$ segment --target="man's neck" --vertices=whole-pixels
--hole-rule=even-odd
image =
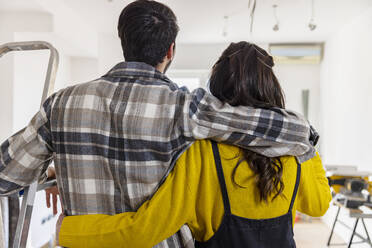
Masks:
[[[163,63],[158,64],[155,68],[159,71],[159,72],[164,73],[164,72],[166,65]]]

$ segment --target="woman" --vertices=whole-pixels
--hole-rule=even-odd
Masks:
[[[227,145],[204,140],[195,142],[179,159],[174,169],[152,199],[147,201],[135,212],[127,212],[113,216],[101,215],[74,216],[64,218],[59,235],[60,246],[72,247],[151,247],[175,233],[184,224],[188,225],[196,241],[196,247],[252,247],[256,248],[281,247],[295,247],[293,236],[293,221],[296,210],[312,216],[322,216],[328,208],[331,197],[327,179],[319,155],[301,165],[297,163],[295,157],[268,158],[254,152]],[[272,70],[274,63],[272,58],[266,51],[255,45],[245,42],[231,44],[223,53],[213,68],[210,80],[210,92],[224,103],[232,105],[243,105],[264,108],[284,108],[284,98],[280,85]]]

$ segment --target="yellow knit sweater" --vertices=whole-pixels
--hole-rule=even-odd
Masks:
[[[204,140],[195,142],[179,159],[174,169],[169,175],[165,182],[151,199],[147,201],[135,212],[128,212],[112,216],[106,215],[90,215],[66,217],[63,221],[59,237],[60,245],[66,247],[112,248],[121,247],[151,247],[178,231],[182,225],[187,224],[190,228],[196,240],[205,241],[212,237],[221,223],[224,210],[220,188],[210,141]],[[239,159],[240,149],[231,145],[218,144],[220,153],[231,206],[231,211],[235,215],[253,219],[261,219],[277,217],[284,214],[288,211],[296,179],[297,165],[294,157],[282,157],[284,190],[282,195],[271,202],[267,203],[259,201],[259,191],[255,185],[254,174],[246,163],[239,166],[234,180],[245,188],[237,187],[232,181],[232,172]],[[312,159],[302,164],[300,184],[293,210],[293,217],[296,210],[312,216],[322,216],[328,209],[331,198],[330,190],[319,155]]]

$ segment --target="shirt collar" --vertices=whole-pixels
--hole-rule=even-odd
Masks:
[[[141,62],[120,62],[111,69],[106,75],[106,76],[115,77],[140,77],[155,78],[160,79],[167,82],[171,82],[171,80],[164,74],[159,71],[154,67],[145,63]]]

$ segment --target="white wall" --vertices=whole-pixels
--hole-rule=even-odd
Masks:
[[[176,44],[175,57],[174,61],[172,63],[170,70],[199,70],[203,69],[206,70],[210,70],[221,54],[225,48],[227,48],[228,44],[221,43],[223,44]]]
[[[324,162],[332,164],[356,164],[360,169],[371,170],[372,158],[370,155],[372,148],[372,72],[371,68],[372,48],[372,9],[368,9],[363,16],[360,16],[344,27],[327,41],[325,45],[325,52],[321,70],[321,98],[323,130],[324,134],[323,138]]]
[[[33,52],[21,53],[16,53],[14,59],[13,99],[13,133],[23,128],[40,108],[41,100],[46,74],[49,56],[49,51],[31,51]],[[70,58],[60,53],[59,65],[54,90],[55,92],[72,84],[70,68]]]
[[[0,12],[0,44],[14,41],[15,37],[14,33],[17,32],[31,31],[38,32],[42,30],[50,33],[52,25],[50,21],[51,16],[45,13],[15,12]],[[1,125],[0,132],[0,139],[1,141],[7,138],[13,131],[13,118],[14,108],[12,103],[14,100],[13,96],[14,88],[14,53],[9,53],[0,58],[0,121]]]
[[[4,32],[12,33],[17,32],[51,32],[53,29],[53,22],[52,15],[44,12],[14,12],[8,11],[10,12],[0,12],[0,29]]]
[[[321,113],[322,125],[322,140],[323,160],[324,164],[357,165],[360,170],[372,171],[371,167],[372,161],[371,153],[372,149],[372,72],[371,68],[372,48],[372,9],[367,9],[364,14],[356,18],[351,22],[343,27],[326,42],[324,58],[321,68],[321,103],[322,109]],[[331,225],[336,213],[336,209],[333,205],[329,210],[324,218],[327,224]],[[338,234],[347,240],[350,236],[350,231],[338,224],[335,229]],[[340,218],[352,226],[354,219],[349,218],[345,210]],[[367,218],[366,223],[370,230],[372,230],[372,221]]]
[[[65,3],[65,1],[55,0],[34,0],[36,4],[49,13],[53,13],[53,20],[52,24],[53,32],[63,39],[65,43],[73,43],[79,52],[84,56],[93,57],[97,56],[97,34],[94,30],[94,27],[91,26],[89,22],[82,17],[79,10],[74,10]]]
[[[310,93],[309,94],[309,107],[308,118],[310,122],[320,133],[322,135],[321,129],[320,118],[320,87],[320,65],[316,64],[279,64],[274,66],[274,70],[282,87],[286,97],[286,108],[290,109],[303,114],[302,91],[308,89]]]
[[[9,136],[14,130],[14,119],[16,118],[14,114],[15,110],[14,108],[15,96],[14,92],[16,87],[15,81],[15,77],[20,75],[15,71],[16,59],[17,53],[9,53],[0,58],[0,105],[0,120],[2,124],[0,131],[0,140],[3,140]],[[50,15],[43,13],[35,12],[37,13],[23,12],[0,12],[0,44],[11,42],[16,40],[15,33],[18,32],[30,31],[39,32],[41,31],[50,32],[52,25],[52,20]]]
[[[8,104],[13,102],[13,86],[12,82],[13,78],[13,67],[14,59],[12,54],[7,54],[0,58],[0,121],[1,125],[0,132],[0,140],[5,140],[12,131],[13,121],[13,108],[12,104]],[[0,29],[0,44],[5,43],[13,39],[13,35],[10,33]],[[0,13],[0,23],[3,23],[3,19]]]
[[[47,51],[33,51],[31,52],[20,52],[14,54],[14,58],[13,99],[13,133],[20,130],[30,121],[32,117],[40,108],[41,98],[46,71],[48,60],[48,55]]]
[[[13,84],[14,89],[13,94],[13,131],[17,131],[25,126],[40,107],[42,93],[46,76],[49,57],[49,50],[43,50],[41,51],[36,51],[18,52],[14,53],[14,61]],[[59,63],[54,90],[55,92],[72,84],[71,80],[70,57],[64,54],[63,50],[56,46],[56,47],[59,52]],[[40,40],[38,36],[34,33],[26,32],[18,32],[14,34],[14,40],[17,41]]]
[[[93,58],[79,57],[71,57],[71,82],[72,84],[85,82],[90,81],[97,78],[101,76],[99,73],[98,59]]]
[[[124,60],[124,59],[121,47],[120,39],[117,37],[109,34],[105,34],[101,33],[98,37],[98,57],[99,61],[98,63],[99,69],[99,73],[102,75],[106,73],[115,65],[120,62]]]

